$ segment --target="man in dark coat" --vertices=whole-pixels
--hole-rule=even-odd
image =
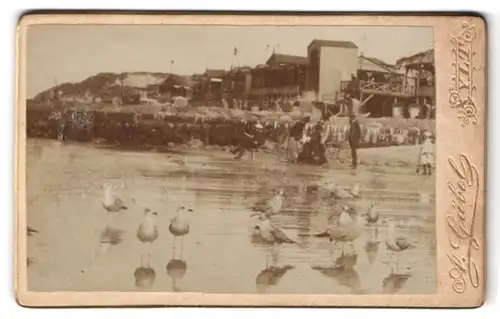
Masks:
[[[244,131],[239,138],[238,145],[235,149],[230,152],[237,155],[233,158],[240,160],[247,151],[251,151],[253,152],[262,146],[265,142],[265,133],[263,130],[263,126],[259,123],[254,124],[249,122]],[[252,152],[252,160],[254,154]]]
[[[356,169],[358,160],[357,155],[357,149],[359,148],[359,144],[361,136],[361,129],[358,120],[355,116],[354,114],[350,114],[349,117],[349,121],[350,125],[348,139],[349,139],[349,143],[351,150],[352,164],[352,168]]]

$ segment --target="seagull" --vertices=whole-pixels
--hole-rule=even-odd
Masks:
[[[345,227],[352,224],[353,223],[353,219],[351,218],[347,212],[348,211],[348,207],[346,206],[340,206],[342,207],[342,211],[338,220],[338,221],[337,225],[340,226]]]
[[[283,203],[283,199],[284,191],[283,189],[277,189],[274,196],[269,199],[259,200],[261,201],[256,202],[252,208],[254,212],[251,217],[259,215],[262,213],[269,217],[271,215],[277,214],[281,211]]]
[[[345,242],[352,242],[356,239],[361,235],[363,223],[361,218],[355,214],[355,211],[351,209],[349,212],[354,215],[355,215],[351,223],[347,225],[336,225],[328,227],[324,231],[314,234],[315,237],[328,237],[333,244],[340,242],[342,242],[342,257],[344,254],[344,246]]]
[[[176,212],[176,216],[171,219],[169,227],[170,232],[174,237],[173,253],[175,256],[175,246],[177,237],[181,237],[181,255],[183,248],[183,242],[184,236],[188,234],[190,230],[189,222],[186,216],[187,211],[191,213],[194,211],[190,209],[183,206],[179,206]]]
[[[108,215],[111,213],[116,213],[120,211],[121,210],[127,210],[128,208],[121,199],[116,197],[113,193],[112,190],[113,186],[111,184],[105,183],[103,187],[104,187],[104,194],[102,204],[104,208],[108,213]]]
[[[39,231],[28,226],[27,229],[27,235],[29,236],[33,236],[34,233],[39,233]]]
[[[360,183],[355,183],[349,191],[352,196],[356,198],[359,197],[361,185]]]
[[[388,226],[388,233],[387,237],[385,241],[387,249],[392,252],[399,252],[407,250],[416,247],[411,243],[410,243],[406,237],[400,236],[396,237],[394,233],[395,232],[395,228],[394,223],[390,222]],[[398,265],[398,259],[397,257],[396,271],[397,271]]]
[[[376,224],[378,221],[380,216],[377,210],[376,205],[379,203],[377,202],[372,202],[368,208],[366,214],[364,214],[366,217],[367,222],[370,224]]]
[[[144,215],[143,220],[140,224],[137,231],[137,238],[141,241],[143,245],[148,244],[149,246],[159,237],[158,229],[156,223],[156,217],[159,215],[155,212],[152,212],[148,207],[144,211]],[[148,250],[148,261],[150,256],[150,246]]]
[[[170,156],[168,157],[171,162],[174,163],[178,164],[180,166],[186,166],[187,164],[187,156],[185,156],[181,158],[173,158]]]
[[[269,219],[265,214],[261,214],[259,217],[260,222],[254,228],[260,238],[265,242],[275,248],[279,245],[284,243],[291,244],[298,244],[296,240],[292,239],[282,228],[272,225]]]
[[[346,190],[338,187],[338,185],[331,181],[325,182],[326,188],[334,198],[338,200],[341,199],[353,199],[354,197],[351,191]]]

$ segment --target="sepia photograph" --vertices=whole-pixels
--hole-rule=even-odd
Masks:
[[[44,24],[26,25],[24,52],[24,147],[24,217],[25,250],[24,259],[26,292],[44,293],[65,292],[151,292],[219,294],[296,295],[432,295],[438,293],[440,259],[453,263],[454,257],[437,255],[437,178],[446,167],[437,165],[437,142],[445,132],[437,129],[436,120],[441,105],[436,98],[436,78],[442,76],[436,65],[435,28],[428,24],[415,25],[343,24],[336,25],[126,24]]]

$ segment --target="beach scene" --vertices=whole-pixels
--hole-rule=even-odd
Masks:
[[[116,291],[229,293],[248,294],[432,294],[436,292],[436,148],[433,28],[355,26],[316,27],[240,26],[137,26],[34,26],[28,33],[28,88],[26,134],[27,282],[29,291],[44,292],[69,291]],[[137,42],[127,56],[116,55],[130,45],[131,38]],[[152,39],[165,38],[164,44]]]

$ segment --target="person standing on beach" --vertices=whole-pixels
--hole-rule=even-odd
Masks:
[[[254,152],[259,148],[265,143],[265,134],[263,130],[263,126],[259,123],[254,124],[248,123],[245,130],[240,137],[238,142],[238,146],[230,152],[237,155],[233,158],[237,160],[242,158],[244,154],[248,151],[252,152],[252,161],[254,158]]]
[[[361,136],[361,129],[358,120],[354,114],[350,114],[349,117],[349,125],[350,123],[348,138],[351,151],[352,162],[351,167],[356,170],[358,161],[357,150],[359,147],[359,143]]]
[[[424,175],[432,175],[432,165],[434,153],[434,146],[431,140],[432,134],[430,131],[425,131],[423,134],[423,140],[419,147],[419,165],[417,168],[417,172],[418,174],[421,167]]]

